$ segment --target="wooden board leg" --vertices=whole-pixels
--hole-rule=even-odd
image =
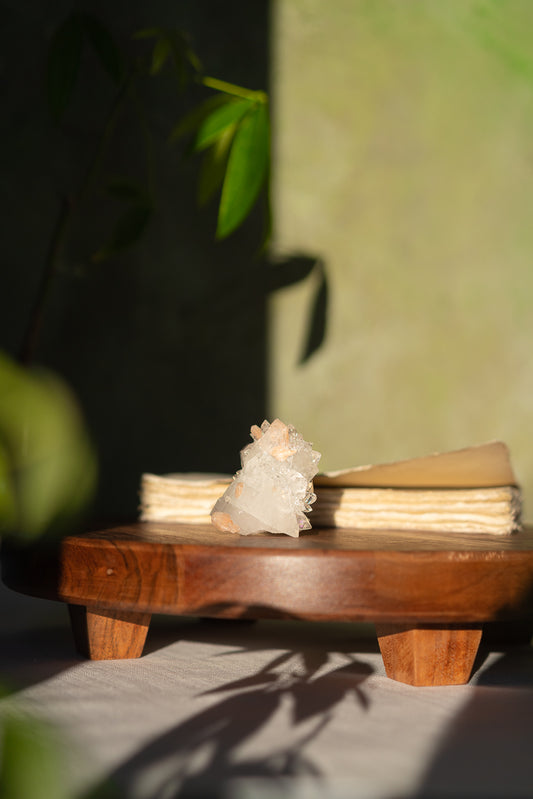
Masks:
[[[395,680],[415,686],[459,685],[467,683],[471,674],[481,638],[482,630],[481,625],[427,625],[405,624],[376,624],[376,630],[387,676]]]
[[[73,605],[69,605],[69,611],[74,638],[77,650],[86,657],[93,660],[136,658],[141,657],[152,614],[147,613],[131,612]]]

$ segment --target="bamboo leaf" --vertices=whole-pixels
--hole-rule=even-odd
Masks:
[[[232,233],[245,219],[255,202],[268,172],[270,138],[268,112],[266,104],[260,103],[253,107],[253,110],[242,119],[234,136],[223,186],[217,225],[217,238],[222,239]]]
[[[229,127],[233,126],[237,123],[253,108],[253,104],[247,100],[231,100],[215,110],[202,121],[199,127],[195,142],[195,150],[202,150],[208,147]]]
[[[174,57],[177,61],[187,62],[196,72],[201,72],[202,66],[199,57],[192,48],[189,34],[179,29],[175,29],[167,31],[167,35],[172,46]]]
[[[153,49],[151,65],[149,71],[151,75],[156,75],[161,71],[172,52],[172,48],[171,43],[167,37],[161,36],[156,42]]]
[[[188,34],[178,29],[169,29],[161,27],[154,27],[137,31],[132,37],[137,39],[157,38],[152,55],[152,63],[149,71],[151,75],[158,74],[166,64],[170,56],[174,64],[180,84],[184,85],[188,79],[188,69],[192,68],[197,73],[201,71],[201,62],[191,46]]]
[[[182,137],[193,133],[213,110],[225,104],[232,102],[232,98],[222,94],[218,94],[212,96],[195,108],[179,121],[173,128],[169,137],[169,141],[173,142]]]
[[[201,167],[198,181],[197,194],[198,204],[202,206],[206,205],[223,183],[230,147],[235,132],[236,126],[234,125],[225,130],[215,142],[212,147],[208,148],[204,156]]]
[[[96,18],[91,15],[83,14],[81,18],[84,30],[91,45],[103,68],[115,83],[120,83],[124,73],[124,68],[121,54],[109,30]]]
[[[74,13],[67,18],[56,31],[52,38],[48,54],[46,72],[46,80],[48,104],[54,121],[58,122],[68,107],[77,79],[80,65],[83,40],[83,31],[79,14]]]

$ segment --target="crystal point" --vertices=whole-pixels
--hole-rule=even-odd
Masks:
[[[276,418],[271,424],[265,420],[261,426],[253,425],[250,432],[253,441],[241,450],[241,467],[225,492],[217,501],[211,512],[212,523],[221,531],[237,532],[244,535],[265,531],[298,537],[301,530],[311,529],[311,525],[306,515],[315,499],[312,481],[318,470],[318,465],[321,455],[291,426]]]

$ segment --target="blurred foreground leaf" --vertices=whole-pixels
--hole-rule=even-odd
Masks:
[[[0,506],[0,529],[27,542],[48,534],[62,534],[68,524],[73,523],[85,508],[92,496],[96,479],[96,458],[77,404],[65,384],[50,373],[38,370],[26,371],[0,352],[0,453],[0,472],[3,476],[4,498]]]
[[[37,720],[10,716],[3,723],[3,727],[0,731],[0,799],[67,799],[68,795],[59,745],[51,728]]]
[[[0,537],[4,530],[7,530],[13,527],[16,517],[16,507],[14,489],[10,469],[8,454],[5,448],[0,441]]]

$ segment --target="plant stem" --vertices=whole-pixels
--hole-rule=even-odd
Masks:
[[[228,94],[257,102],[267,103],[268,99],[268,95],[262,91],[252,91],[216,78],[214,78],[207,76],[200,77],[200,83],[205,86]]]
[[[32,362],[35,352],[37,342],[42,323],[44,308],[59,261],[59,257],[62,249],[71,211],[72,204],[67,198],[62,197],[59,215],[54,228],[47,252],[43,271],[24,334],[21,348],[19,354],[19,361],[26,366]]]

